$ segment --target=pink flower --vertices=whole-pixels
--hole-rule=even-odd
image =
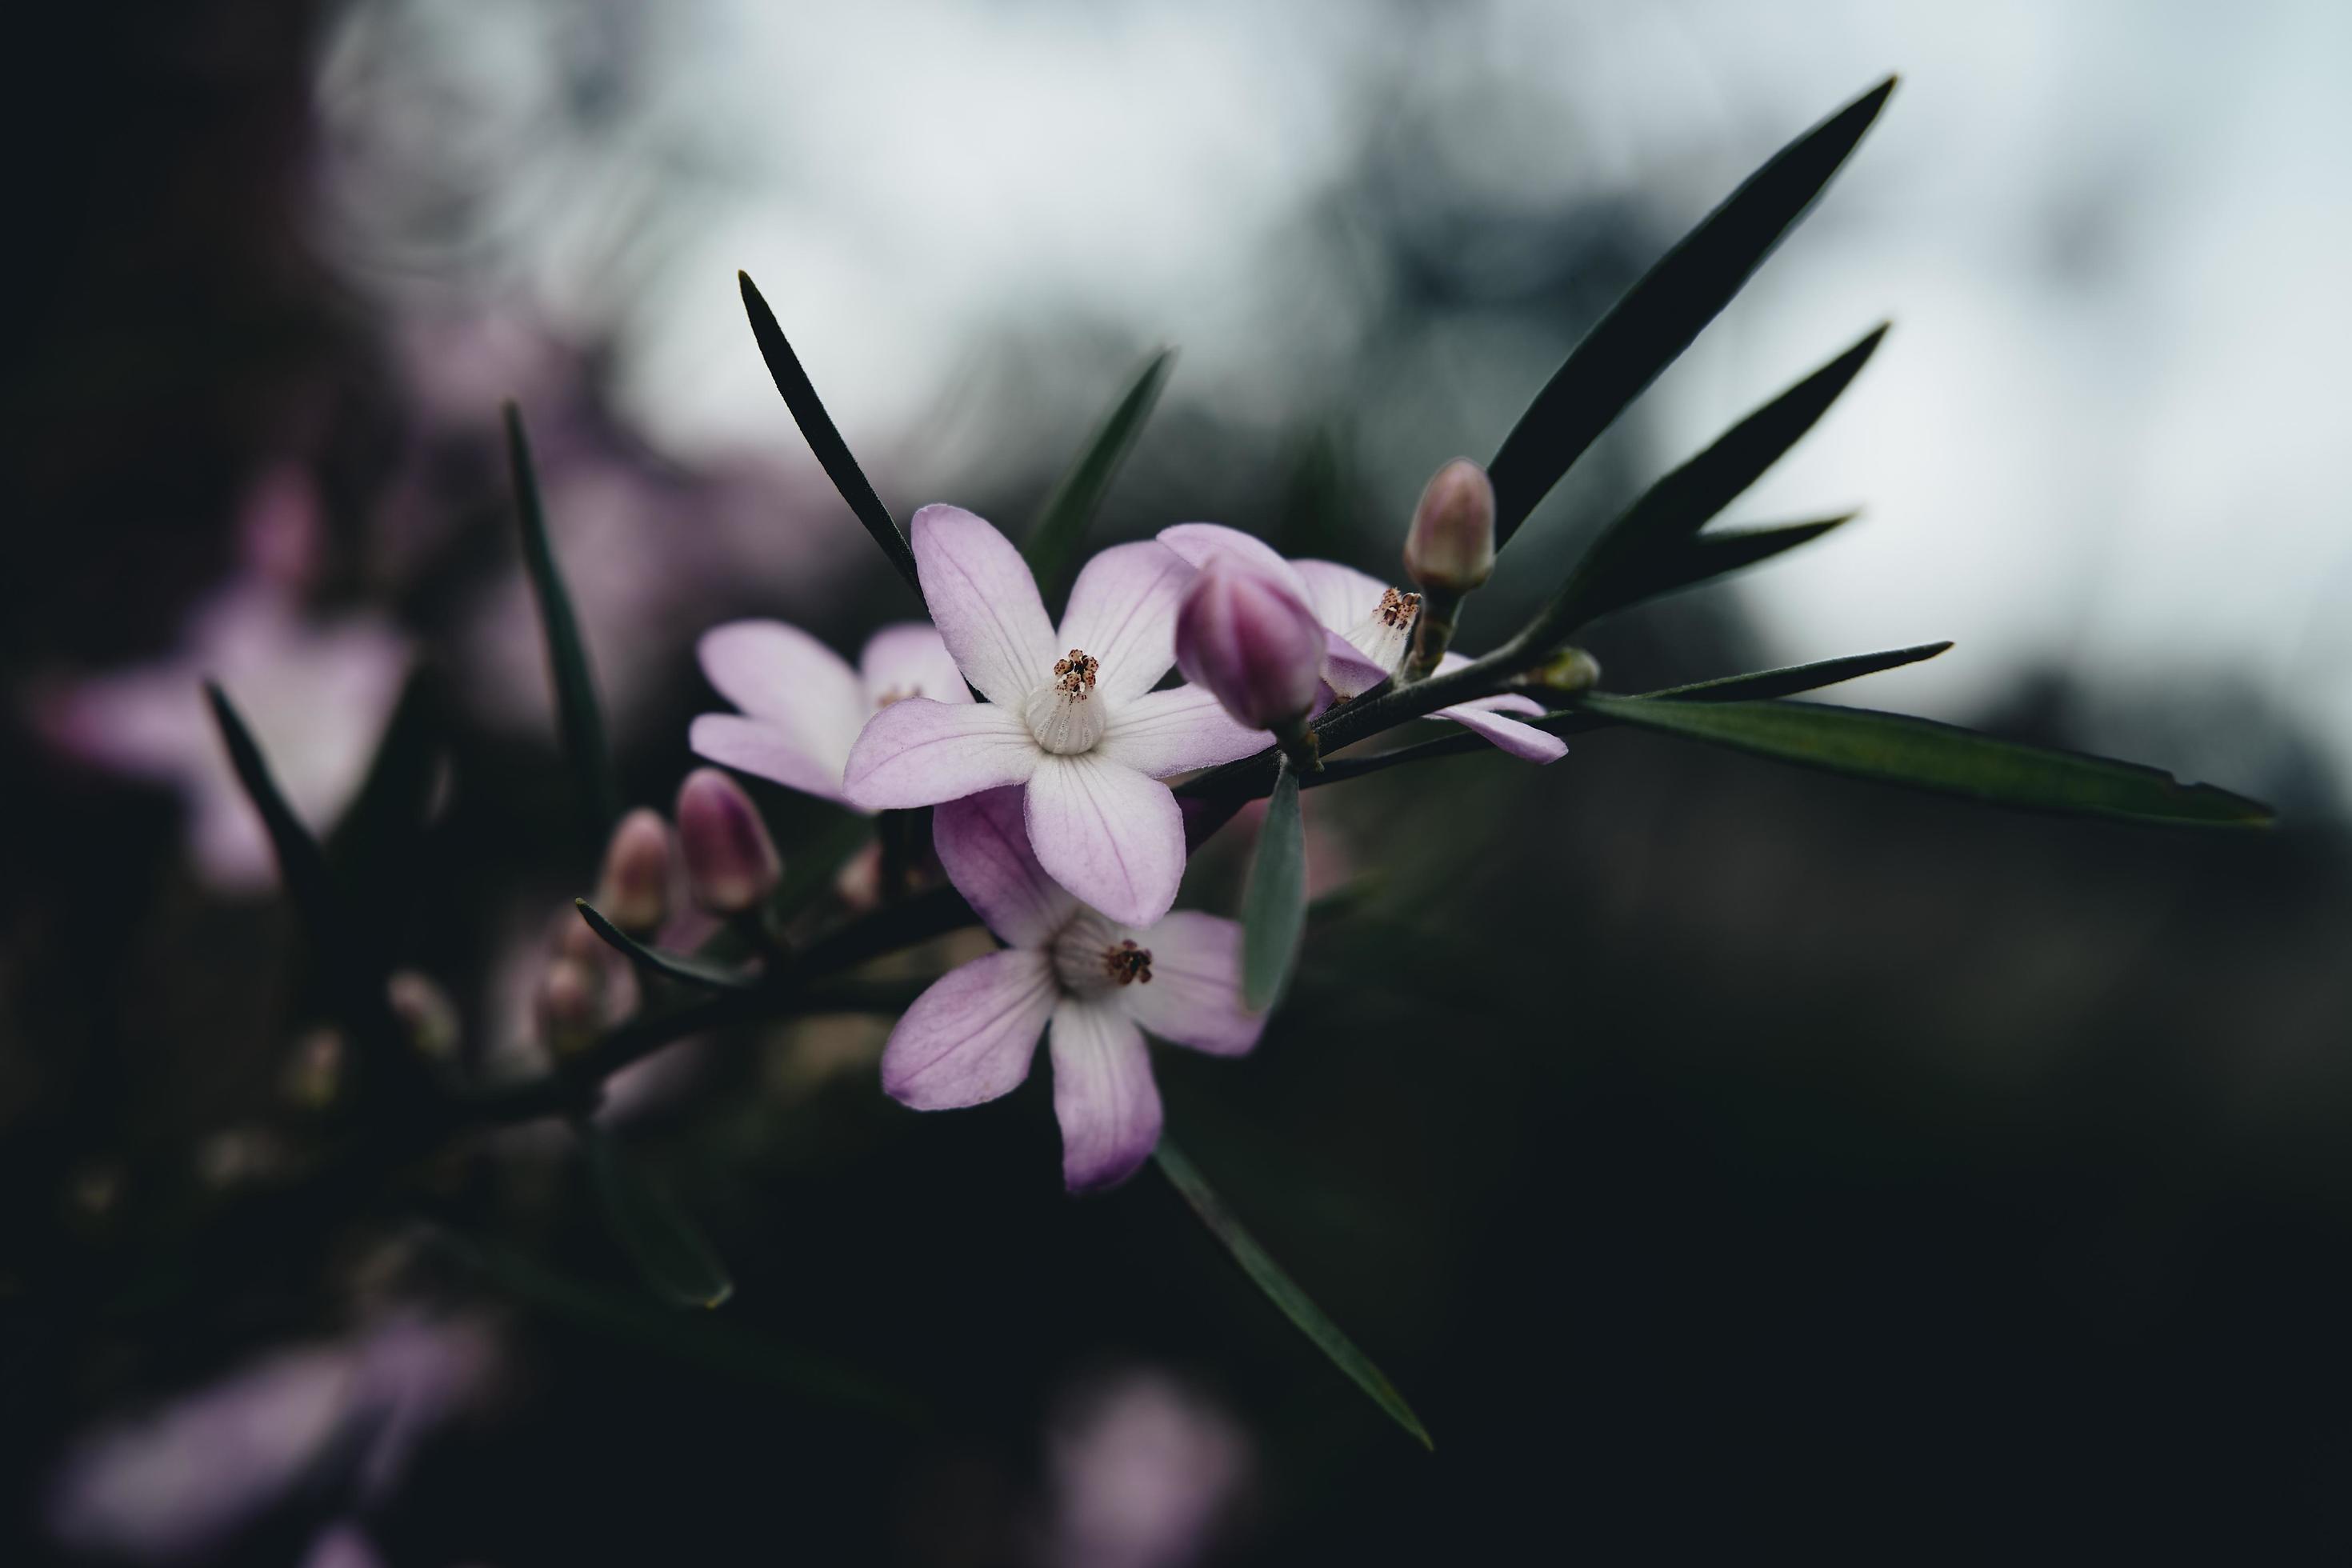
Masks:
[[[723,624],[704,634],[698,647],[699,660],[710,684],[742,711],[739,714],[707,713],[694,720],[689,734],[691,750],[707,760],[847,805],[842,775],[860,732],[877,712],[906,699],[970,705],[970,694],[938,631],[921,622],[887,625],[867,640],[856,669],[816,638],[793,626],[770,619]]]
[[[1055,1110],[1063,1134],[1065,1183],[1073,1192],[1105,1188],[1130,1175],[1157,1145],[1162,1114],[1143,1033],[1223,1057],[1244,1054],[1255,1045],[1265,1020],[1244,1008],[1240,994],[1240,931],[1236,922],[1196,912],[1176,912],[1138,930],[1087,907],[1050,877],[1031,849],[1033,828],[1024,823],[1020,791],[1003,786],[940,805],[934,818],[934,845],[949,878],[1007,948],[954,969],[919,996],[892,1031],[881,1063],[884,1089],[916,1110],[961,1108],[998,1099],[1025,1079],[1041,1034],[1050,1023]]]
[[[1255,730],[1297,723],[1309,712],[1321,688],[1326,633],[1302,598],[1268,575],[1246,570],[1218,555],[1202,567],[1180,603],[1176,632],[1177,663],[1187,679],[1212,689],[1236,721]]]
[[[1324,679],[1340,697],[1351,697],[1396,674],[1408,650],[1421,599],[1352,568],[1324,560],[1286,561],[1255,537],[1212,523],[1187,523],[1161,531],[1159,540],[1196,566],[1221,554],[1242,560],[1280,580],[1306,601],[1320,623],[1350,650],[1328,658]],[[1503,715],[1543,713],[1544,708],[1532,699],[1516,694],[1501,694],[1437,710],[1431,717],[1458,722],[1514,756],[1541,763],[1558,760],[1568,749],[1561,738]],[[1464,667],[1470,659],[1449,652],[1438,666],[1440,674]]]
[[[1271,738],[1234,722],[1210,692],[1195,687],[1152,690],[1172,663],[1175,605],[1193,572],[1166,548],[1146,541],[1100,552],[1078,575],[1058,631],[1048,619],[1031,574],[1013,546],[984,520],[956,507],[932,505],[914,515],[909,536],[929,614],[964,677],[990,700],[976,705],[913,698],[879,711],[857,739],[843,780],[850,801],[869,809],[932,805],[1001,786],[1022,785],[1029,843],[1046,871],[1085,902],[1128,924],[1148,924],[1171,908],[1185,860],[1180,809],[1161,777],[1253,754]]]

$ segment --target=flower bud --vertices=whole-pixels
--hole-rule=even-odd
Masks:
[[[1404,566],[1415,583],[1426,589],[1457,595],[1483,585],[1490,576],[1495,556],[1495,496],[1486,470],[1468,459],[1457,458],[1442,467],[1425,487],[1411,523],[1403,552]]]
[[[1284,584],[1221,555],[1210,558],[1187,590],[1178,608],[1175,638],[1178,666],[1187,679],[1208,689],[1235,720],[1252,729],[1272,729],[1295,724],[1311,710],[1318,691],[1327,635],[1310,609]]]
[[[394,971],[387,982],[387,1000],[394,1016],[405,1028],[412,1045],[423,1055],[436,1059],[450,1059],[457,1054],[460,1037],[460,1024],[456,1006],[445,990],[427,975],[412,970]]]
[[[670,859],[668,829],[657,812],[640,807],[628,813],[615,827],[606,850],[594,900],[598,910],[618,928],[633,935],[648,935],[662,924],[668,913]]]
[[[541,974],[532,1001],[541,1041],[560,1056],[574,1052],[593,1039],[601,1023],[602,1005],[598,974],[588,965],[574,958],[560,956],[551,962]]]
[[[1527,673],[1526,682],[1569,693],[1591,689],[1598,684],[1601,669],[1593,656],[1582,648],[1570,647],[1563,649],[1544,664]]]
[[[705,768],[690,773],[681,786],[676,808],[679,842],[691,893],[698,904],[715,914],[734,915],[752,910],[772,894],[781,880],[782,862],[763,823],[750,798],[733,780],[717,769]]]

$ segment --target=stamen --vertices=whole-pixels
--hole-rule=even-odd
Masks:
[[[1036,742],[1046,752],[1064,756],[1089,751],[1100,739],[1108,721],[1103,704],[1092,702],[1100,668],[1099,661],[1076,647],[1054,665],[1050,680],[1030,693],[1023,714]]]
[[[1137,983],[1149,984],[1152,978],[1150,951],[1140,947],[1133,939],[1124,939],[1115,947],[1104,950],[1104,968],[1110,977],[1122,986]]]
[[[1418,593],[1404,593],[1391,586],[1385,590],[1376,613],[1379,619],[1385,626],[1401,632],[1410,630],[1420,611],[1422,597]]]
[[[1081,701],[1088,699],[1096,683],[1100,662],[1079,648],[1072,648],[1066,658],[1056,662],[1054,668],[1056,689]]]

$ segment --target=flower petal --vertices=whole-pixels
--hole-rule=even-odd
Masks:
[[[743,713],[770,721],[814,758],[844,761],[871,708],[856,674],[838,654],[802,629],[776,620],[745,620],[723,624],[704,633],[698,644],[698,660],[709,682]]]
[[[1001,785],[1025,782],[1043,755],[1018,713],[996,704],[950,704],[917,697],[891,704],[868,721],[850,754],[843,778],[843,794],[854,804],[869,810],[932,805]]]
[[[1162,1111],[1145,1040],[1134,1024],[1116,1010],[1100,1004],[1066,997],[1054,1008],[1050,1038],[1055,1112],[1062,1131],[1066,1185],[1073,1192],[1098,1191],[1129,1176],[1152,1153],[1161,1131]]]
[[[1105,548],[1089,561],[1075,582],[1056,641],[1060,647],[1081,649],[1099,661],[1098,686],[1116,702],[1149,692],[1174,662],[1174,623],[1177,604],[1195,569],[1163,544],[1146,541]]]
[[[1291,563],[1307,588],[1307,601],[1325,627],[1345,633],[1376,612],[1390,584],[1356,569],[1337,563],[1321,560],[1303,560]]]
[[[1556,762],[1569,751],[1564,738],[1492,711],[1478,704],[1467,704],[1437,710],[1432,717],[1456,721],[1513,756],[1542,764]]]
[[[1274,577],[1303,600],[1313,604],[1306,584],[1294,564],[1255,536],[1223,525],[1202,522],[1176,524],[1160,531],[1156,539],[1193,567],[1201,567],[1213,554],[1222,553]]]
[[[949,703],[970,703],[971,690],[936,628],[924,622],[905,622],[884,626],[869,638],[860,655],[858,673],[863,685],[866,711],[869,713],[887,700],[917,695]]]
[[[1249,730],[1233,717],[1206,687],[1189,685],[1145,694],[1112,710],[1096,753],[1154,778],[1251,756],[1274,742],[1269,731]]]
[[[1040,754],[1026,794],[1025,815],[1032,848],[1046,872],[1082,901],[1118,921],[1137,927],[1156,921],[1172,904],[1185,860],[1181,815],[1168,786],[1097,752],[1069,755]]]
[[[1494,713],[1507,713],[1538,716],[1548,711],[1541,703],[1528,696],[1517,693],[1502,693],[1458,704],[1441,712],[1450,715],[1456,710]]]
[[[964,677],[993,701],[1017,710],[1024,698],[1047,680],[1057,655],[1053,630],[1033,577],[1017,549],[987,521],[961,508],[932,504],[917,511],[910,522],[910,542],[931,618]]]
[[[689,729],[689,746],[695,754],[714,763],[823,798],[845,802],[841,778],[847,752],[836,758],[814,755],[786,728],[769,720],[713,712],[696,717]]]
[[[999,939],[1014,947],[1043,947],[1074,913],[1077,900],[1046,875],[1030,847],[1022,791],[1009,787],[990,790],[938,806],[933,818],[934,847],[950,881]]]
[[[1390,679],[1391,671],[1360,650],[1339,630],[1327,628],[1327,644],[1324,673],[1326,681],[1339,697],[1354,697]]]
[[[1059,994],[1048,954],[1038,949],[1007,949],[959,966],[924,991],[900,1018],[886,1045],[881,1065],[883,1087],[891,1097],[914,1109],[925,1110],[967,1107],[1000,1098],[1025,1079],[1041,1033]]]
[[[1240,1055],[1257,1044],[1267,1016],[1249,1013],[1242,1000],[1242,930],[1238,922],[1197,911],[1173,912],[1135,937],[1151,953],[1150,982],[1119,987],[1113,994],[1134,1021],[1151,1033],[1174,1043],[1219,1055]]]

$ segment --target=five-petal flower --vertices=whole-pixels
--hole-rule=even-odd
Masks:
[[[986,521],[954,506],[931,505],[915,513],[909,531],[922,590],[933,621],[964,678],[989,700],[976,705],[912,698],[882,710],[865,727],[850,754],[842,786],[848,800],[869,810],[938,805],[1000,786],[1022,785],[1029,842],[1046,872],[1086,903],[1129,925],[1149,924],[1170,909],[1185,863],[1181,813],[1162,777],[1251,755],[1270,742],[1266,732],[1244,729],[1226,714],[1212,692],[1194,687],[1153,690],[1172,663],[1175,605],[1193,569],[1168,549],[1150,541],[1110,547],[1097,554],[1078,575],[1058,630],[1048,618],[1034,580],[1017,550]]]
[[[1142,1031],[1214,1055],[1241,1055],[1254,1047],[1265,1023],[1241,1002],[1240,928],[1232,921],[1188,910],[1140,924],[1112,921],[1071,895],[1038,863],[1018,789],[1001,787],[941,805],[934,815],[934,846],[949,878],[1006,947],[953,970],[923,992],[894,1027],[882,1060],[883,1087],[892,1097],[919,1110],[961,1108],[1000,1098],[1026,1079],[1041,1033],[1050,1028],[1055,1111],[1063,1134],[1065,1182],[1073,1192],[1108,1186],[1127,1177],[1149,1156],[1160,1138],[1161,1108]]]

